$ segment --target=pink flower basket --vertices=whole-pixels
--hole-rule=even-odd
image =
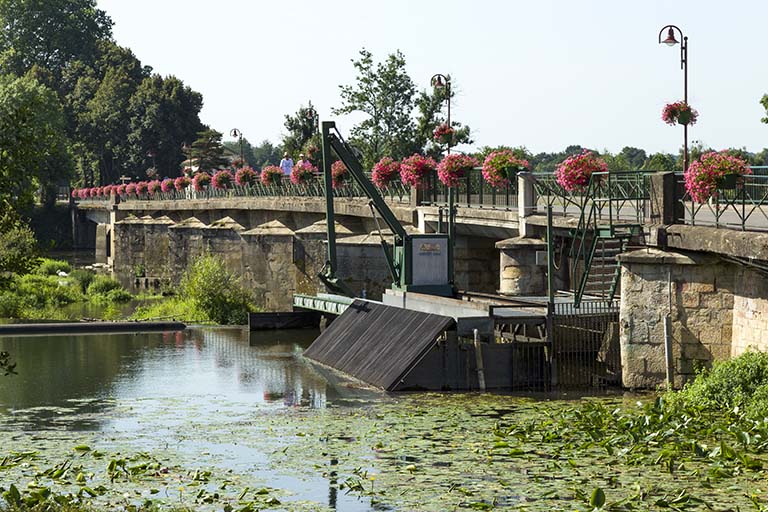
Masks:
[[[281,181],[283,177],[283,172],[281,168],[276,166],[271,165],[263,168],[260,175],[260,179],[263,185],[269,186],[272,185],[280,185]]]
[[[137,185],[133,183],[130,183],[125,186],[125,192],[127,196],[137,195]]]
[[[406,185],[418,188],[424,188],[427,184],[426,177],[431,173],[437,169],[437,164],[434,159],[417,154],[411,156],[402,160],[400,167],[400,175],[402,183]]]
[[[171,192],[175,189],[174,184],[174,180],[170,178],[165,178],[161,183],[161,190],[163,193],[167,193]]]
[[[291,172],[290,178],[292,183],[296,185],[302,185],[307,183],[312,180],[317,172],[317,168],[307,161],[304,161],[295,165]]]
[[[523,158],[518,158],[509,150],[503,150],[490,153],[484,160],[482,168],[482,174],[484,178],[492,187],[499,188],[505,187],[509,185],[511,180],[516,176],[517,172],[524,171],[529,168],[529,162]]]
[[[179,176],[181,177],[177,177],[174,181],[174,187],[177,191],[181,191],[189,187],[191,183],[191,180],[186,176]]]
[[[250,167],[246,166],[237,170],[235,176],[235,180],[236,184],[242,187],[249,186],[253,186],[257,180],[257,176],[255,171]]]
[[[116,194],[120,196],[125,196],[127,187],[126,184],[121,184],[116,186]]]
[[[459,185],[462,178],[478,164],[477,160],[467,155],[456,153],[447,155],[437,166],[438,173],[438,177],[442,183],[449,187],[455,187]]]
[[[384,157],[372,167],[372,174],[371,179],[376,186],[380,188],[386,187],[390,182],[393,179],[399,174],[400,168],[400,163],[394,160],[390,157]]]
[[[691,125],[695,124],[698,118],[698,112],[685,102],[683,101],[666,104],[662,112],[662,120],[666,123],[672,126],[677,124],[686,125]]]
[[[693,200],[698,203],[703,203],[717,194],[717,189],[722,187],[727,176],[735,176],[736,186],[743,186],[742,176],[752,174],[752,170],[744,160],[730,155],[724,151],[719,152],[710,152],[703,154],[699,160],[692,162],[684,174],[685,188]]]
[[[584,190],[587,186],[593,173],[600,172],[608,172],[607,164],[593,153],[585,149],[581,154],[572,156],[568,158],[559,165],[555,172],[555,176],[559,185],[569,192]]]
[[[341,160],[333,162],[331,166],[332,181],[332,185],[333,189],[337,189],[343,187],[348,183],[349,179],[349,173],[347,168]]]
[[[136,192],[137,196],[145,195],[147,193],[148,189],[148,182],[144,181],[141,181],[136,184]]]
[[[148,192],[150,196],[153,196],[158,193],[162,191],[162,185],[160,181],[158,180],[153,180],[148,183]]]
[[[213,176],[211,183],[215,189],[224,190],[231,188],[232,184],[234,180],[232,173],[228,170],[218,170]]]
[[[209,174],[205,172],[198,172],[194,177],[192,181],[193,183],[193,187],[195,191],[202,191],[206,189],[211,182],[211,178]]]

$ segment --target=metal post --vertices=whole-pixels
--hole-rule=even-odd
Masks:
[[[688,103],[687,99],[688,79],[688,37],[684,35],[681,47],[681,56],[684,74],[684,103]],[[688,125],[687,122],[684,126],[684,171],[687,171],[689,164],[688,141],[688,135],[687,133]]]
[[[484,365],[482,351],[482,346],[479,337],[478,329],[473,329],[474,339],[474,346],[476,362],[476,368],[479,387],[480,391],[486,391],[486,385],[484,373]]]
[[[455,192],[454,187],[448,187],[449,216],[448,221],[448,268],[449,284],[455,284],[455,267],[454,263],[455,251],[455,219],[456,215],[455,196]],[[449,129],[451,126],[451,86],[450,79],[446,78],[447,112],[447,122]],[[450,155],[451,145],[451,139],[449,139],[447,146],[447,154]]]
[[[554,263],[554,252],[553,223],[552,206],[549,202],[547,205],[547,226],[546,230],[547,244],[547,283],[548,293],[546,323],[546,339],[550,353],[551,385],[555,387],[558,383],[557,364],[554,348]]]
[[[326,203],[327,239],[327,262],[331,276],[336,274],[337,260],[335,238],[335,220],[333,198],[332,175],[330,167],[331,159],[331,151],[329,138],[325,136],[330,130],[334,126],[333,122],[323,121],[322,141],[323,173]]]

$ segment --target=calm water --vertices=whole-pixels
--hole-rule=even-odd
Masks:
[[[367,503],[334,491],[322,477],[300,479],[268,469],[269,452],[289,444],[291,440],[263,438],[262,448],[238,446],[238,439],[219,435],[231,424],[258,423],[259,418],[337,407],[356,406],[361,401],[382,399],[378,393],[335,382],[299,355],[318,333],[310,330],[252,333],[236,328],[198,328],[176,333],[19,337],[0,338],[0,350],[10,351],[17,363],[18,375],[0,379],[0,430],[24,436],[77,441],[79,435],[102,433],[103,448],[128,446],[140,449],[167,449],[170,442],[182,458],[186,455],[195,460],[205,453],[206,462],[233,471],[259,472],[268,486],[292,490],[298,499],[315,501],[343,511],[371,510]]]

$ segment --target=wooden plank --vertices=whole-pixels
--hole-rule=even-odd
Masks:
[[[303,354],[309,358],[353,376],[372,385],[391,391],[413,368],[434,344],[439,336],[455,324],[453,318],[425,313],[355,299],[354,303],[326,329]]]

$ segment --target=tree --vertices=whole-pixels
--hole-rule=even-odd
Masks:
[[[626,161],[628,165],[625,170],[637,170],[641,168],[645,162],[647,158],[645,150],[633,147],[625,146],[617,156],[621,156]]]
[[[17,213],[8,202],[4,201],[0,205],[0,288],[4,287],[5,283],[12,274],[26,274],[32,271],[38,264],[38,252],[37,243],[34,234],[27,224],[21,221]]]
[[[295,159],[299,153],[304,152],[309,144],[313,144],[319,148],[319,134],[317,126],[316,112],[310,100],[307,107],[301,106],[293,116],[289,115],[285,115],[285,121],[284,126],[288,130],[288,134],[283,137],[283,148],[287,152]]]
[[[649,157],[643,165],[642,170],[671,172],[675,170],[676,165],[676,161],[673,155],[665,153],[656,153],[649,156]]]
[[[253,164],[261,168],[267,165],[278,165],[281,159],[282,149],[280,146],[273,146],[271,142],[265,139],[260,145],[253,148]]]
[[[503,145],[498,147],[482,146],[474,156],[481,164],[490,153],[498,151],[507,150],[511,151],[515,157],[527,160],[532,167],[534,166],[535,158],[529,150],[524,146],[512,147]]]
[[[432,95],[426,91],[420,92],[415,102],[417,110],[416,125],[415,129],[414,150],[437,158],[441,153],[443,148],[435,143],[433,133],[438,126],[447,122],[447,118],[442,115],[442,110],[446,102],[448,92],[447,87],[433,89]],[[470,136],[470,128],[452,119],[451,126],[454,130],[452,146],[463,144],[472,144],[473,142]],[[451,100],[455,94],[455,90],[450,90]]]
[[[138,174],[151,165],[155,166],[159,176],[177,176],[185,154],[181,148],[197,137],[193,151],[204,151],[203,163],[209,170],[227,163],[221,157],[223,150],[221,143],[222,134],[214,131],[203,132],[204,128],[198,117],[203,103],[201,94],[194,91],[177,78],[172,76],[163,78],[156,74],[144,79],[130,101],[129,107],[130,121],[130,131],[128,138],[130,145],[130,152],[127,159],[134,174]],[[205,133],[205,141],[199,138]]]
[[[760,102],[763,107],[765,108],[766,112],[766,117],[765,117],[760,120],[764,123],[768,123],[768,94],[765,95],[764,94]]]
[[[51,72],[56,81],[60,78],[65,67],[71,62],[77,60],[93,62],[99,41],[112,38],[111,28],[113,23],[105,11],[97,8],[95,0],[0,0],[0,68],[21,76],[36,65]]]
[[[185,149],[185,153],[188,158],[196,163],[199,171],[210,171],[227,165],[227,161],[223,157],[223,147],[221,141],[222,133],[212,129],[207,129],[198,133],[198,137],[189,148]]]
[[[18,212],[32,206],[35,189],[39,186],[50,186],[58,180],[58,176],[50,174],[50,170],[56,168],[54,164],[68,161],[67,142],[64,133],[64,119],[62,109],[54,92],[29,77],[18,78],[8,75],[0,75],[0,202],[14,205]]]
[[[389,55],[383,63],[374,64],[370,51],[363,49],[359,52],[361,58],[352,61],[357,73],[356,83],[352,85],[340,85],[342,105],[332,110],[334,114],[348,114],[360,112],[368,117],[352,128],[350,140],[363,154],[365,167],[370,167],[384,155],[399,159],[412,153],[414,146],[415,125],[412,116],[414,104],[415,86],[405,70],[405,58],[400,51]]]

